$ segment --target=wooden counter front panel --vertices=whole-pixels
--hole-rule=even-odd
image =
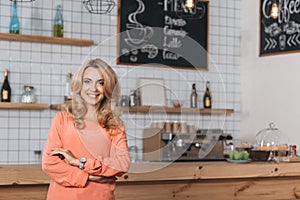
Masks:
[[[136,184],[126,183],[118,183],[116,190],[116,200],[170,200],[285,200],[300,199],[300,180],[294,180],[290,178],[264,178],[266,179],[250,180],[245,181],[241,179],[224,181],[224,180],[197,181],[161,182],[149,182]]]
[[[285,200],[300,199],[300,180],[296,180],[284,178],[267,178],[269,179],[247,180],[235,180],[219,181],[221,180],[199,181],[194,180],[189,181],[145,182],[122,182],[117,184],[116,191],[116,200],[197,200],[201,199],[206,200],[252,200],[256,199],[271,200]],[[48,185],[30,185],[24,186],[0,186],[0,200],[46,200]]]
[[[118,178],[116,190],[116,200],[193,200],[280,200],[300,199],[300,163],[282,163],[278,164],[264,163],[234,164],[223,162],[181,163],[173,163],[168,166],[164,166],[165,163],[140,163],[132,164],[131,168],[132,172],[126,174],[122,177]],[[29,200],[45,200],[49,182],[49,178],[41,169],[40,165],[9,165],[0,167],[0,200],[18,200],[22,199]],[[153,170],[153,167],[160,167],[160,170]]]
[[[29,185],[23,186],[25,185],[19,186],[15,185],[17,186],[0,186],[0,200],[46,200],[47,191],[48,189],[48,185]]]

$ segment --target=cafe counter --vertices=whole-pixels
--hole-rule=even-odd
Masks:
[[[182,163],[140,162],[132,164],[129,172],[118,178],[116,192],[116,200],[137,200],[176,199],[189,199],[232,200],[236,199],[243,200],[264,199],[262,200],[291,199],[300,199],[300,163],[268,163],[264,162],[238,163],[219,162],[184,162]],[[49,182],[49,178],[41,169],[41,165],[0,165],[0,199],[13,200],[19,199],[42,200],[46,199],[46,195]]]

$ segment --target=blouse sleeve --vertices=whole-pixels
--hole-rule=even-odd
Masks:
[[[98,159],[88,159],[87,164],[86,162],[85,167],[84,171],[85,171],[90,174],[95,174],[109,177],[110,176],[120,176],[128,171],[130,164],[130,159],[128,151],[128,147],[127,142],[126,135],[124,131],[118,130],[118,134],[110,137],[113,137],[110,152],[110,156],[108,157],[100,157],[99,155]]]
[[[63,129],[65,119],[61,111],[55,117],[53,121],[48,134],[48,138],[44,148],[42,159],[42,167],[43,171],[51,177],[51,179],[64,186],[83,187],[85,186],[88,178],[88,174],[82,170],[76,167],[69,165],[62,160],[57,156],[49,156],[48,154],[52,148],[59,148],[57,147],[63,148],[61,136]]]

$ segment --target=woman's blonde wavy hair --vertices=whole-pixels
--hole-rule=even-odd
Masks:
[[[71,82],[71,90],[73,94],[72,100],[65,103],[61,109],[65,111],[74,119],[75,125],[78,129],[84,128],[84,124],[83,119],[87,112],[87,108],[85,102],[82,98],[80,94],[83,84],[83,75],[86,69],[90,67],[94,68],[99,69],[101,73],[104,80],[104,97],[96,106],[95,104],[97,117],[99,124],[105,128],[110,132],[115,129],[123,126],[123,123],[119,116],[114,110],[115,107],[120,95],[120,88],[117,76],[111,67],[101,59],[97,58],[89,60],[82,65],[74,75]]]

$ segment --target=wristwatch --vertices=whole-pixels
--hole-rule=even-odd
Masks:
[[[78,169],[82,169],[80,170],[84,169],[84,166],[87,161],[87,158],[83,157],[82,157],[80,158],[79,159],[80,163],[78,167],[80,168]]]

